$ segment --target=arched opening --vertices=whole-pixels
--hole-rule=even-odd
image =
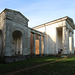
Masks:
[[[12,48],[13,54],[14,55],[15,54],[16,55],[22,55],[22,33],[21,32],[17,30],[18,31],[14,31],[12,35],[13,39],[12,41],[12,45],[13,49]],[[15,52],[16,53],[14,53],[14,52]]]
[[[3,52],[2,48],[3,50],[3,42],[2,35],[2,31],[0,29],[0,55],[2,55],[2,50]]]

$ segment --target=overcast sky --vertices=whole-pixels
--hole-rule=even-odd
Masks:
[[[0,12],[5,8],[7,8],[19,11],[26,17],[29,19],[29,27],[33,27],[37,25],[38,25],[51,21],[62,17],[67,16],[71,17],[74,21],[75,23],[75,0],[0,0]],[[75,36],[74,34],[74,38],[75,40]]]

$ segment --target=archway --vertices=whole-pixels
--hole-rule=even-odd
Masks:
[[[12,35],[13,39],[12,42],[13,52],[15,52],[15,55],[22,55],[22,33],[20,31],[16,30],[17,31],[14,31]]]
[[[3,50],[3,42],[2,35],[2,31],[0,29],[0,55],[2,55],[2,50],[3,52],[2,48]]]

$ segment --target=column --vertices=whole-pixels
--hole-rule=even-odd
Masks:
[[[62,42],[63,54],[66,54],[67,53],[66,46],[66,27],[63,27],[62,30]]]
[[[70,54],[71,52],[72,54],[72,32],[70,31],[69,43]]]
[[[33,52],[35,55],[35,34],[33,34]]]
[[[74,54],[74,37],[72,32],[72,54]]]
[[[41,43],[41,37],[40,35],[39,44],[39,54],[41,54],[42,47],[40,46],[42,46]]]
[[[47,54],[45,52],[45,35],[43,38],[43,54]]]
[[[67,50],[67,54],[70,54],[69,47],[69,29],[67,29],[66,32],[66,44]]]

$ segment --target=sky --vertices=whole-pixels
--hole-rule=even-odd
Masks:
[[[29,24],[28,25],[29,27],[33,27],[47,22],[60,18],[67,16],[71,17],[74,21],[75,24],[75,0],[0,0],[0,12],[4,9],[6,8],[15,10],[20,11],[23,15],[29,19]],[[74,40],[75,38],[75,34],[74,35]],[[73,32],[75,33],[75,31]],[[75,43],[75,40],[74,41]],[[75,47],[75,44],[74,45]]]

